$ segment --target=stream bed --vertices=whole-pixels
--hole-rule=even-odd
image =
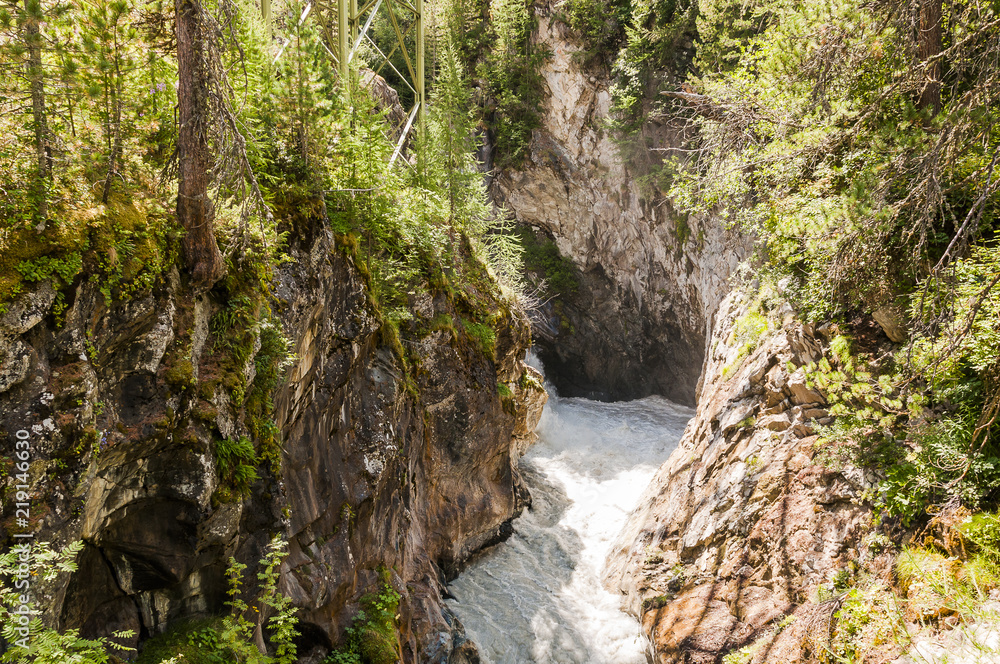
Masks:
[[[533,499],[532,507],[513,523],[514,533],[507,541],[480,554],[448,587],[456,599],[448,601],[488,664],[646,664],[646,643],[637,621],[620,610],[620,597],[602,588],[600,575],[608,549],[655,472],[676,446],[693,411],[656,396],[628,402],[607,403],[577,398],[559,398],[548,385],[550,398],[538,428],[540,439],[521,460],[521,469]]]

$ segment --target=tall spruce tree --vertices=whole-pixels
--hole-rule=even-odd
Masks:
[[[212,160],[209,151],[208,133],[209,75],[206,64],[205,42],[209,37],[204,33],[204,8],[198,0],[175,0],[178,75],[178,111],[179,129],[177,141],[178,167],[177,217],[185,232],[183,247],[186,262],[194,287],[207,288],[217,282],[224,272],[224,263],[215,238],[212,203],[208,193]]]
[[[38,213],[43,220],[47,215],[47,183],[51,176],[51,150],[49,144],[49,133],[46,109],[46,101],[42,55],[43,38],[40,29],[44,16],[41,0],[24,0],[23,27],[25,44],[27,48],[27,77],[29,81],[32,112],[35,150],[37,166],[36,196]]]
[[[430,171],[426,176],[439,178],[447,195],[450,226],[467,230],[474,236],[481,232],[489,215],[482,186],[483,175],[475,158],[477,121],[473,109],[469,82],[463,69],[453,37],[449,35],[444,40],[440,54],[439,71],[431,97],[428,160],[436,162],[437,168]]]

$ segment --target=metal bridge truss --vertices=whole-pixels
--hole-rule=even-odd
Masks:
[[[425,23],[424,0],[362,0],[359,7],[359,0],[329,0],[329,4],[320,9],[318,0],[308,0],[299,18],[300,27],[312,13],[317,16],[322,29],[324,47],[338,68],[342,85],[349,85],[351,64],[364,44],[378,54],[379,62],[371,67],[378,75],[387,65],[413,93],[414,101],[390,159],[390,166],[398,158],[415,122],[422,131],[425,118]],[[387,53],[371,38],[369,31],[380,12],[388,19],[395,37]],[[262,17],[271,29],[271,0],[261,0]],[[391,58],[398,52],[402,54],[405,65],[401,73],[393,64]],[[274,60],[279,60],[290,41],[286,38]],[[414,45],[411,49],[405,41],[412,32]],[[314,5],[320,10],[314,12]]]

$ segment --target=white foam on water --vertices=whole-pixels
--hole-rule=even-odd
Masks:
[[[515,523],[512,538],[482,554],[448,587],[457,599],[448,601],[488,664],[645,664],[647,643],[636,620],[620,611],[620,597],[603,589],[599,578],[609,547],[656,470],[676,446],[693,411],[658,397],[615,403],[556,397],[553,390],[538,428],[540,440],[520,461],[534,504]]]

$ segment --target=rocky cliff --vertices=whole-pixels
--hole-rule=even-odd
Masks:
[[[859,498],[867,483],[861,473],[849,467],[836,469],[819,462],[815,425],[829,422],[823,396],[807,386],[802,365],[820,359],[826,339],[814,329],[777,313],[760,339],[748,340],[738,333],[740,318],[747,315],[748,303],[740,292],[733,292],[722,305],[712,337],[698,409],[675,452],[660,469],[613,546],[606,569],[607,586],[622,593],[626,610],[639,618],[655,652],[657,663],[717,663],[723,654],[757,642],[743,662],[816,662],[829,637],[838,600],[816,601],[821,587],[829,591],[835,574],[850,575],[854,565],[866,562],[861,536],[871,517]]]
[[[471,340],[461,328],[462,303],[441,291],[412,294],[413,333],[404,335],[406,361],[386,341],[360,267],[321,222],[293,229],[294,242],[277,274],[273,321],[254,324],[251,344],[233,368],[217,322],[234,303],[220,294],[194,295],[175,271],[145,297],[130,301],[106,300],[95,283],[83,282],[67,294],[65,312],[52,311],[56,294],[46,282],[13,303],[0,319],[0,451],[9,460],[18,429],[31,431],[31,529],[37,539],[60,545],[83,539],[78,571],[42,591],[46,619],[60,628],[80,628],[86,636],[132,629],[138,642],[182,619],[223,611],[228,556],[249,564],[249,580],[268,540],[277,533],[287,539],[290,553],[281,570],[281,587],[301,610],[299,650],[305,661],[319,661],[350,622],[362,593],[378,589],[380,570],[388,570],[391,585],[402,594],[400,632],[404,662],[463,662],[475,652],[439,598],[444,575],[477,549],[499,538],[527,501],[515,459],[529,442],[546,396],[522,359],[531,337],[525,319],[514,311],[496,326],[495,357]],[[290,365],[276,367],[273,420],[252,421],[250,399],[234,398],[234,386],[254,386],[259,373],[269,371],[266,326],[279,325],[293,352]],[[238,441],[272,426],[280,433],[280,459],[254,461],[257,478],[242,492],[232,486],[232,461],[220,441]],[[430,332],[423,324],[442,313],[454,316],[455,328]],[[12,501],[4,500],[4,528],[16,528]],[[4,474],[5,492],[10,496],[15,478]]]
[[[579,292],[561,299],[559,312],[546,311],[550,324],[539,326],[539,350],[550,377],[563,394],[618,398],[633,398],[655,393],[692,405],[702,366],[709,323],[727,289],[727,278],[747,252],[747,241],[723,228],[717,219],[677,215],[663,195],[642,190],[606,129],[611,102],[608,73],[598,68],[585,68],[578,40],[557,16],[553,4],[535,4],[538,27],[533,39],[552,52],[540,71],[547,86],[541,128],[534,132],[528,161],[520,170],[500,172],[495,188],[520,222],[540,229],[553,238],[561,254],[572,260],[579,269]],[[664,146],[674,140],[665,128],[655,133]]]

